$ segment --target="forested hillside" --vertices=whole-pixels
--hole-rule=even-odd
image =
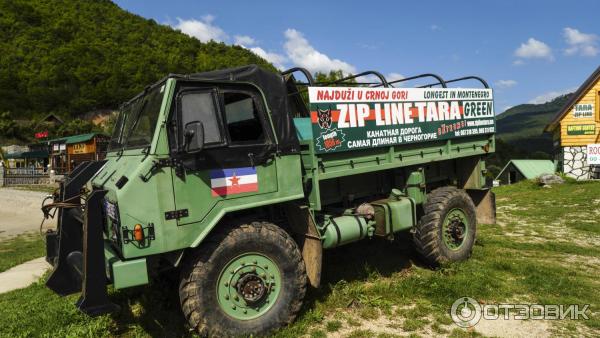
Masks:
[[[501,114],[497,116],[496,152],[488,159],[488,169],[494,177],[498,174],[502,167],[511,159],[524,159],[528,158],[539,159],[548,159],[552,158],[553,148],[551,135],[543,132],[545,127],[568,100],[572,94],[567,94],[558,97],[548,102],[541,104],[523,104],[512,107]]]
[[[540,151],[548,153],[552,153],[552,144],[551,135],[547,134],[543,134],[544,127],[550,122],[552,118],[564,105],[568,100],[571,94],[567,94],[558,97],[548,102],[541,104],[524,104],[518,105],[509,109],[497,117],[497,137],[523,151],[529,153]]]
[[[214,42],[203,43],[169,27],[127,12],[107,0],[86,1],[82,0],[0,0],[0,112],[9,112],[13,119],[30,119],[54,112],[65,118],[74,117],[91,110],[116,108],[121,103],[143,89],[147,85],[170,73],[189,73],[252,63],[272,67],[268,63],[246,49]]]

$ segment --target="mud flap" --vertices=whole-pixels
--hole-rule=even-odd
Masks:
[[[98,315],[116,310],[117,306],[109,302],[107,292],[107,278],[105,270],[104,253],[104,243],[102,231],[102,201],[107,191],[103,190],[94,190],[87,198],[83,217],[79,208],[65,209],[60,209],[57,232],[47,232],[47,255],[46,260],[55,267],[46,283],[47,287],[62,296],[68,295],[82,291],[82,294],[76,304],[81,311],[92,316]],[[79,195],[83,187],[103,165],[105,161],[85,162],[78,166],[60,186],[60,201],[72,203]]]
[[[473,201],[476,207],[477,223],[482,224],[496,224],[496,211],[495,194],[489,189],[483,189],[479,190],[473,189],[468,189],[467,192]]]
[[[291,202],[285,204],[288,217],[294,236],[302,252],[303,259],[305,263],[306,270],[310,285],[317,289],[320,284],[322,268],[322,255],[323,247],[320,236],[309,210],[307,206],[299,204],[295,202]]]

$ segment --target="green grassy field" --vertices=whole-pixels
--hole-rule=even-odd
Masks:
[[[6,239],[0,239],[0,272],[7,270],[14,266],[25,262],[45,255],[45,251],[42,239],[38,233],[30,233]]]
[[[529,181],[497,189],[498,225],[479,225],[477,241],[472,258],[467,262],[450,265],[435,271],[423,267],[413,251],[408,237],[400,238],[398,242],[390,243],[379,240],[366,241],[327,252],[324,259],[323,288],[309,292],[305,305],[297,321],[291,326],[276,333],[276,337],[371,337],[422,336],[438,335],[458,337],[488,335],[494,336],[510,334],[592,336],[600,336],[600,280],[600,183],[570,183],[550,188],[542,188]],[[126,336],[189,336],[179,309],[175,283],[167,281],[158,281],[149,287],[113,292],[111,296],[121,307],[120,313],[91,319],[79,314],[72,304],[78,297],[59,298],[39,284],[20,290],[0,295],[0,336]],[[473,331],[460,329],[451,322],[449,310],[455,299],[468,295],[485,304],[497,303],[590,304],[589,320],[533,321],[502,321],[479,323]]]

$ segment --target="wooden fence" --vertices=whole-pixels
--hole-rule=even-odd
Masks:
[[[8,168],[0,167],[0,186],[27,185],[50,184],[50,178],[48,172],[41,168]]]

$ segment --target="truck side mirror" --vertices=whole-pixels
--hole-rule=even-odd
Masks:
[[[202,151],[204,144],[204,130],[203,123],[199,121],[194,121],[186,124],[184,130],[184,148],[186,152],[191,153],[196,153]]]

